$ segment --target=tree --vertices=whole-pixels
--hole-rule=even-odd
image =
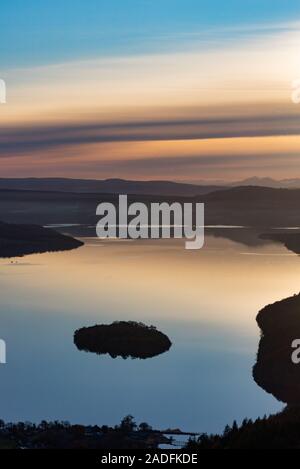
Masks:
[[[144,432],[145,431],[151,431],[152,429],[152,428],[148,423],[144,422],[142,422],[141,424],[140,422],[139,429],[139,430]]]
[[[121,422],[120,427],[121,430],[125,432],[130,432],[134,431],[137,427],[135,420],[134,422],[134,417],[131,415],[126,415]]]

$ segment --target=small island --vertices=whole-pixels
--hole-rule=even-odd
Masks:
[[[119,356],[125,359],[129,357],[144,359],[153,357],[163,353],[169,350],[172,344],[168,337],[153,326],[147,326],[143,323],[131,321],[115,322],[109,325],[97,325],[90,327],[85,327],[75,331],[74,338],[74,342],[78,349],[99,354],[109,354],[113,359]]]
[[[21,256],[32,254],[49,252],[70,250],[75,249],[83,245],[84,243],[69,236],[57,232],[49,228],[45,228],[37,225],[17,224],[11,224],[0,222],[0,258],[23,257]]]

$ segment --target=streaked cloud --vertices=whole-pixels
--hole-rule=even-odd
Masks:
[[[0,156],[32,155],[50,150],[50,149],[72,147],[76,145],[87,145],[104,143],[161,141],[196,140],[271,136],[298,135],[300,127],[300,114],[291,112],[290,114],[274,114],[223,116],[211,118],[159,120],[104,123],[92,122],[81,124],[71,122],[59,125],[39,125],[7,127],[0,129]]]
[[[23,174],[36,171],[43,176],[47,171],[54,175],[68,175],[85,177],[127,177],[134,173],[135,178],[159,177],[169,162],[169,171],[173,179],[190,179],[195,177],[195,170],[201,170],[201,179],[207,174],[218,178],[230,170],[244,172],[251,167],[271,176],[287,157],[291,162],[290,173],[298,169],[296,155],[300,153],[299,135],[300,109],[291,103],[291,81],[300,76],[300,35],[292,23],[266,29],[267,33],[255,29],[236,44],[229,41],[206,48],[198,48],[195,36],[190,41],[187,51],[85,60],[25,69],[12,69],[3,74],[8,86],[8,104],[0,108],[0,152],[2,173],[8,175]]]

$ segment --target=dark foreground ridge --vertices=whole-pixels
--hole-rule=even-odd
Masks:
[[[0,258],[19,257],[31,254],[58,251],[71,250],[79,247],[84,244],[80,241],[57,232],[51,229],[42,227],[37,225],[11,224],[0,222]]]
[[[43,421],[37,425],[29,422],[7,423],[0,419],[0,449],[156,449],[161,444],[172,444],[173,436],[165,436],[162,431],[152,429],[145,421],[137,425],[130,414],[122,420],[120,424],[113,427],[105,425],[73,425],[68,422],[49,422]]]
[[[90,327],[85,327],[75,331],[74,338],[74,342],[78,349],[99,354],[109,354],[113,359],[119,356],[125,359],[129,357],[144,359],[153,357],[168,351],[172,344],[168,337],[153,326],[147,326],[144,324],[131,321],[122,321],[120,322],[115,322],[109,325],[97,325]]]
[[[133,417],[129,415],[124,418],[120,424],[113,427],[106,425],[76,425],[65,422],[50,422],[42,421],[39,425],[27,422],[10,423],[6,424],[0,419],[0,449],[149,449],[157,449],[161,445],[173,446],[178,447],[177,440],[179,435],[190,435],[177,429],[155,430],[145,422],[136,425]],[[222,434],[210,434],[204,433],[192,436],[186,444],[184,450],[194,452],[210,449],[220,450],[225,449],[300,449],[300,407],[287,407],[279,413],[268,417],[259,418],[254,421],[245,418],[239,426],[234,420],[233,425],[227,425]]]
[[[203,434],[198,438],[189,441],[186,448],[190,451],[195,451],[207,449],[279,449],[300,449],[300,407],[286,407],[282,412],[268,417],[259,418],[254,421],[245,419],[240,426],[234,421],[232,426],[227,425],[224,430],[223,434]]]

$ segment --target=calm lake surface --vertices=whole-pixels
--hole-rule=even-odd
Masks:
[[[234,419],[241,421],[244,417],[253,418],[281,410],[283,406],[254,383],[252,373],[259,337],[259,331],[255,319],[257,312],[267,304],[299,292],[300,258],[282,246],[272,243],[250,246],[231,240],[207,234],[204,248],[199,251],[186,251],[182,240],[155,241],[105,241],[89,238],[84,239],[86,245],[75,251],[28,256],[22,259],[0,260],[0,280],[1,336],[7,343],[7,364],[0,366],[1,386],[0,417],[8,421],[68,420],[74,423],[97,424],[116,424],[127,414],[133,414],[138,422],[145,421],[158,428],[164,429],[168,427],[191,431],[220,431]],[[152,324],[169,336],[173,344],[169,352],[149,360],[115,359],[78,351],[72,342],[75,329],[85,326],[111,322],[116,320],[134,320]]]

